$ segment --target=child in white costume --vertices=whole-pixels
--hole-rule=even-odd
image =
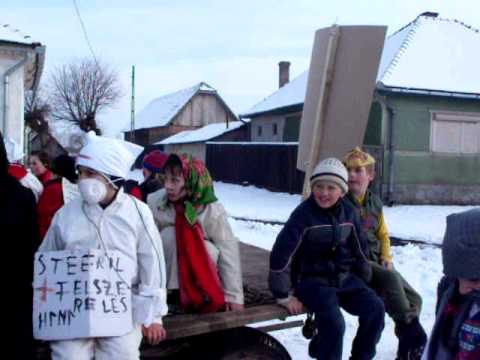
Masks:
[[[62,207],[55,215],[39,251],[52,251],[76,249],[103,249],[114,250],[137,262],[136,274],[131,283],[134,294],[132,301],[134,319],[136,323],[132,331],[124,336],[51,341],[52,360],[65,360],[69,359],[84,360],[105,360],[109,359],[124,360],[139,359],[139,347],[143,334],[150,342],[155,344],[165,339],[166,334],[161,317],[167,313],[165,286],[165,261],[161,244],[161,240],[150,210],[147,205],[125,193],[119,184],[125,177],[133,160],[127,149],[117,140],[98,137],[89,134],[89,139],[77,158],[77,166],[79,173],[79,188],[81,196]]]

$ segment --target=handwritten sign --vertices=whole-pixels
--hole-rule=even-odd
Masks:
[[[120,336],[129,332],[133,329],[131,281],[134,275],[135,263],[117,251],[109,251],[107,256],[104,251],[91,249],[85,250],[38,252],[35,256],[34,279],[34,298],[33,321],[35,338],[45,340],[58,340],[91,337]]]

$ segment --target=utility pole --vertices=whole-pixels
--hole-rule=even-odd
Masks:
[[[135,141],[135,65],[132,65],[131,82],[131,132],[130,141],[134,143]]]

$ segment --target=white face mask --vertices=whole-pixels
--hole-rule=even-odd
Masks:
[[[79,191],[83,199],[89,204],[95,204],[100,202],[106,197],[107,193],[107,188],[105,184],[99,180],[94,178],[86,178],[88,179],[83,179],[78,182]]]

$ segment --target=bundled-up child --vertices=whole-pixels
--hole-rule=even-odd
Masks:
[[[367,235],[369,247],[367,254],[372,266],[372,279],[369,284],[384,301],[386,311],[395,323],[395,333],[399,340],[397,355],[397,360],[409,360],[420,359],[424,349],[427,338],[426,334],[419,320],[422,302],[421,297],[405,279],[394,269],[389,236],[383,213],[383,204],[380,198],[368,188],[375,175],[375,161],[373,157],[357,147],[345,156],[344,161],[348,171],[348,179],[349,191],[346,197],[357,209],[361,218],[363,229]]]
[[[166,338],[166,332],[162,324],[162,316],[167,313],[165,263],[160,236],[156,228],[152,214],[147,205],[124,193],[122,184],[133,161],[128,150],[116,140],[96,136],[90,132],[86,143],[77,157],[76,163],[79,175],[78,187],[81,196],[69,202],[57,211],[38,251],[53,251],[86,249],[109,249],[135,261],[134,274],[131,279],[121,280],[132,289],[132,307],[133,323],[132,330],[126,334],[118,336],[94,337],[51,341],[52,360],[77,359],[94,359],[98,360],[123,359],[135,360],[140,358],[140,346],[143,334],[150,343],[156,344]]]
[[[359,317],[359,327],[352,346],[351,359],[372,359],[375,355],[376,347],[384,327],[384,306],[382,301],[365,283],[371,275],[371,268],[365,254],[368,248],[365,235],[362,231],[359,217],[352,205],[342,198],[348,192],[347,177],[347,170],[339,159],[329,158],[319,162],[310,179],[312,194],[296,208],[278,236],[271,252],[269,282],[270,288],[277,301],[288,309],[291,314],[299,314],[304,306],[314,313],[316,330],[309,346],[309,356],[320,359],[341,359],[345,324],[340,308]]]
[[[439,286],[436,320],[430,336],[429,343],[422,359],[429,360],[480,360],[480,207],[464,212],[447,216],[447,226],[443,242],[442,253],[445,278],[441,282]]]

